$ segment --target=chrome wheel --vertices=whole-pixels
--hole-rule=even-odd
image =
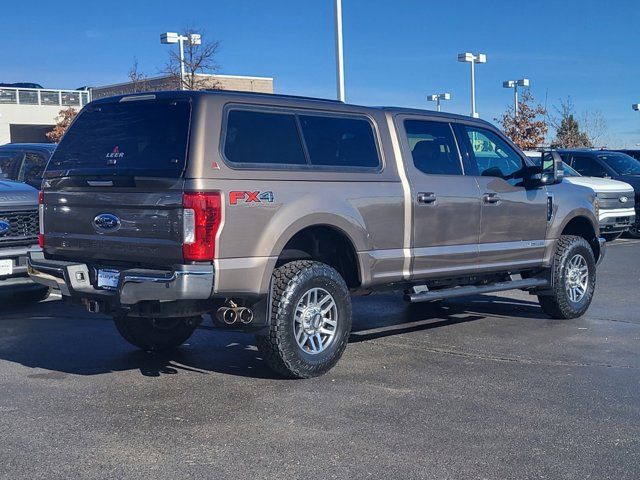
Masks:
[[[581,254],[575,254],[567,264],[565,284],[566,282],[566,291],[571,301],[577,303],[583,299],[587,292],[589,281],[589,273],[587,261]]]
[[[294,333],[298,346],[307,354],[317,354],[322,352],[330,345],[334,338],[337,330],[338,315],[336,302],[329,292],[321,288],[312,288],[303,294],[296,307],[295,314]]]

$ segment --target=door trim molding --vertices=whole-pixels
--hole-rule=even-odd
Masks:
[[[404,228],[403,251],[404,262],[403,263],[403,278],[408,281],[411,276],[411,271],[410,267],[411,261],[411,244],[412,222],[412,204],[411,189],[406,172],[399,141],[397,129],[396,129],[393,116],[387,112],[386,117],[390,136],[393,149],[395,162],[402,186],[404,201]]]

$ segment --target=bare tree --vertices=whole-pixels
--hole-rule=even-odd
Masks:
[[[561,148],[593,147],[591,141],[588,135],[580,129],[580,124],[576,117],[575,108],[571,96],[560,100],[560,106],[554,107],[557,115],[549,117],[549,122],[555,130],[556,134],[552,143],[552,147]]]
[[[582,112],[579,117],[579,122],[581,129],[587,136],[590,142],[593,146],[603,146],[607,143],[608,127],[604,114],[599,110],[590,109]]]
[[[59,113],[56,124],[52,130],[46,133],[46,137],[52,142],[59,143],[61,139],[69,127],[76,116],[78,112],[74,108],[70,107],[69,108],[60,110]]]
[[[518,116],[514,118],[514,109],[513,105],[509,106],[500,118],[493,119],[500,123],[505,134],[520,148],[524,150],[532,149],[540,146],[543,144],[548,128],[546,117],[547,113],[546,109],[540,104],[534,105],[535,101],[533,95],[527,88],[523,92],[518,101]]]
[[[132,65],[128,72],[128,76],[133,86],[134,93],[144,92],[149,90],[148,81],[148,76],[144,73],[139,70],[138,59],[135,57]]]
[[[220,41],[214,41],[204,42],[201,44],[195,44],[185,40],[184,55],[184,66],[185,74],[182,83],[182,87],[187,90],[215,89],[220,87],[220,83],[212,78],[203,78],[197,74],[208,74],[213,73],[220,68],[216,61],[216,57],[220,48]],[[169,57],[163,72],[171,77],[178,86],[181,82],[180,67],[180,56],[178,52],[173,49],[169,51]],[[188,37],[197,32],[203,32],[199,29],[193,28],[187,28],[184,35]]]

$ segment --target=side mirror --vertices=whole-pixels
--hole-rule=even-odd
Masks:
[[[544,152],[541,161],[541,172],[540,183],[543,185],[551,185],[561,183],[564,176],[563,161],[559,154],[554,151],[549,152]]]

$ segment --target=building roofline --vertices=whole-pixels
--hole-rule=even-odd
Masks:
[[[214,74],[200,74],[199,72],[198,76],[206,77],[223,78],[245,79],[248,80],[269,80],[273,81],[275,79],[272,77],[248,76],[238,75]],[[88,88],[91,90],[96,89],[100,89],[118,87],[132,84],[135,82],[129,81],[99,86],[92,86]],[[150,81],[168,79],[173,77],[170,75],[158,75],[160,76],[148,77],[144,80],[137,83],[142,83],[145,81]]]

